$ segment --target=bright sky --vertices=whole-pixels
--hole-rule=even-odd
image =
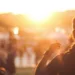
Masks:
[[[12,11],[19,12],[26,12],[24,13],[31,11],[33,8],[36,12],[36,10],[40,10],[38,8],[42,9],[44,11],[48,9],[49,11],[60,10],[71,9],[75,8],[75,1],[73,0],[0,0],[0,11],[2,12],[3,10],[3,12],[7,11],[11,11],[14,12]]]
[[[40,20],[44,18],[50,14],[51,13],[55,11],[61,11],[69,9],[75,9],[75,1],[73,0],[0,0],[0,12],[6,12],[21,13],[28,14],[31,18],[35,20],[36,18],[36,20]]]

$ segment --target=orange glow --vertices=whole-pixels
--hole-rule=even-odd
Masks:
[[[38,22],[43,21],[47,19],[49,14],[48,12],[43,12],[43,11],[39,13],[38,12],[34,12],[33,10],[33,12],[29,14],[29,18],[33,21]],[[50,13],[51,13],[51,12],[50,11]]]
[[[58,27],[56,27],[55,30],[56,32],[60,32],[60,28]]]
[[[75,4],[74,0],[69,0],[67,4],[67,0],[11,0],[13,1],[9,0],[1,0],[0,3],[0,12],[11,12],[17,14],[19,13],[26,14],[30,17],[28,18],[35,22],[42,21],[43,21],[47,18],[49,18],[47,17],[53,13],[53,12],[57,11],[61,11],[71,9],[75,9],[75,5],[74,2]]]
[[[60,31],[65,34],[67,32],[63,29]]]
[[[46,18],[47,16],[48,18],[48,15],[55,11],[61,11],[71,9],[75,9],[75,5],[74,2],[75,4],[74,0],[69,0],[67,4],[67,0],[66,1],[64,0],[11,0],[13,1],[9,0],[1,0],[0,3],[0,12],[8,12],[17,13],[15,14],[20,13],[29,15],[29,18],[32,20],[36,21],[40,21]]]
[[[55,30],[56,32],[60,32],[64,34],[67,32],[62,28],[58,27],[56,27]]]

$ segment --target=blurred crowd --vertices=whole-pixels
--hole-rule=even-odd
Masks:
[[[66,53],[66,51],[73,42],[73,40],[72,35],[70,38],[69,35],[67,39],[66,36],[64,40],[64,37],[61,36],[62,37],[58,37],[56,36],[60,36],[60,35],[58,32],[58,35],[57,33],[55,38],[55,36],[49,39],[43,39],[39,40],[37,45],[35,45],[35,46],[31,44],[32,45],[27,45],[27,46],[23,44],[21,44],[22,40],[18,40],[11,37],[10,37],[8,41],[6,41],[3,39],[0,40],[0,66],[3,74],[5,71],[7,75],[12,75],[16,73],[16,69],[15,62],[16,57],[18,56],[21,58],[19,60],[21,61],[19,65],[23,64],[22,63],[22,60],[21,62],[23,55],[24,57],[24,52],[26,57],[27,55],[27,58],[25,58],[27,59],[23,58],[23,63],[25,63],[25,61],[29,61],[27,62],[29,66],[27,67],[30,67],[30,62],[33,61],[33,64],[36,65],[37,65],[43,56],[43,55],[46,51],[50,49],[50,47],[54,48],[54,51],[46,52],[48,53],[52,53],[57,52],[54,54],[60,53],[65,51]],[[53,54],[53,57],[51,57],[52,60],[54,56]],[[17,66],[19,61],[16,63]],[[65,35],[62,36],[65,36],[66,35],[67,37],[66,33]],[[32,56],[32,60],[31,58]]]
[[[50,36],[48,35],[45,36],[48,38],[46,38],[42,37],[42,38],[36,41],[38,42],[33,44],[33,42],[32,38],[30,41],[32,41],[31,43],[26,43],[27,40],[19,38],[19,39],[14,37],[14,36],[15,35],[10,33],[9,38],[8,40],[2,39],[0,39],[0,73],[1,73],[0,75],[5,75],[3,74],[10,75],[14,75],[16,72],[16,65],[17,67],[19,66],[24,67],[28,66],[26,67],[32,67],[32,66],[36,67],[41,60],[42,57],[43,58],[44,55],[48,56],[46,58],[42,59],[44,61],[42,61],[43,63],[38,66],[41,66],[43,69],[44,67],[45,62],[47,64],[46,65],[51,62],[51,59],[52,60],[58,55],[62,53],[64,53],[68,52],[68,51],[70,47],[74,41],[72,34],[71,36],[70,36],[65,33],[61,33],[60,31],[58,32],[54,32],[50,33]],[[50,59],[47,63],[46,62],[49,58]],[[32,37],[32,34],[31,35]],[[48,36],[50,37],[48,37],[47,36]]]

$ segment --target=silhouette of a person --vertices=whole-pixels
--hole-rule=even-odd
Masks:
[[[68,52],[66,53],[62,53],[59,55],[58,55],[54,58],[52,60],[46,67],[42,69],[39,68],[38,69],[39,65],[38,66],[36,70],[36,71],[35,75],[75,75],[75,44],[73,44],[70,48]],[[73,21],[73,37],[75,40],[75,18]],[[65,44],[65,43],[64,42],[64,44]]]

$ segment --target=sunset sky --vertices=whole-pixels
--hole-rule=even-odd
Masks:
[[[23,12],[21,13],[25,12],[24,13],[31,11],[33,9],[38,11],[38,10],[42,9],[44,11],[48,9],[50,11],[63,10],[70,9],[74,9],[75,7],[75,1],[73,0],[0,0],[0,12],[4,12],[8,11],[15,12]],[[16,11],[16,9],[17,9],[17,10]]]
[[[3,12],[11,12],[16,14],[19,13],[27,14],[27,15],[31,17],[29,18],[32,18],[34,20],[40,20],[48,16],[49,14],[50,16],[50,12],[52,15],[52,12],[58,11],[62,11],[71,9],[75,9],[75,1],[73,0],[0,0],[0,10],[1,14]]]

